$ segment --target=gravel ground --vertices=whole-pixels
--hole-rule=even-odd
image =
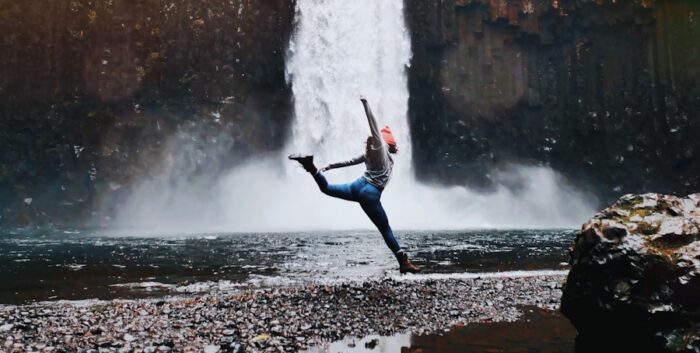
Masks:
[[[515,321],[521,315],[518,306],[531,305],[557,310],[565,275],[555,274],[531,277],[447,278],[385,279],[356,282],[295,286],[213,293],[197,296],[164,298],[160,300],[126,300],[79,302],[54,302],[14,306],[0,306],[0,353],[19,352],[251,352],[295,352],[316,345],[350,336],[361,337],[369,334],[390,335],[398,332],[429,333],[472,322]]]

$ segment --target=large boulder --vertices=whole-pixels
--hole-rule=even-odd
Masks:
[[[700,352],[700,194],[693,194],[684,198],[650,193],[641,195],[625,195],[614,204],[600,212],[582,226],[571,249],[571,268],[563,292],[561,310],[579,331],[579,346],[590,346],[592,342],[614,338],[618,342],[631,341],[648,351],[661,352]]]

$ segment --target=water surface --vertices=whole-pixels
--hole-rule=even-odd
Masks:
[[[532,307],[524,308],[524,314],[521,320],[514,322],[470,324],[466,326],[454,327],[446,332],[427,335],[415,335],[408,333],[391,336],[370,336],[359,339],[350,338],[317,348],[311,349],[306,353],[465,353],[527,353],[531,352],[546,353],[570,353],[575,351],[576,330],[561,314]]]
[[[145,237],[124,236],[105,231],[4,229],[0,234],[0,303],[18,303],[37,300],[130,298],[256,285],[270,285],[299,282],[377,277],[395,273],[397,267],[394,259],[376,231],[348,231],[228,234],[164,235]],[[567,258],[567,248],[574,237],[574,230],[470,230],[466,231],[400,231],[397,235],[402,245],[426,273],[451,273],[551,269],[562,269]]]

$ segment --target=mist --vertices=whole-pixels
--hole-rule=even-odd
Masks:
[[[321,193],[312,178],[300,168],[288,169],[290,162],[280,156],[246,164],[231,170],[213,181],[208,178],[173,185],[169,182],[151,181],[142,183],[121,207],[116,219],[117,228],[136,230],[146,233],[261,232],[367,229],[374,228],[357,203],[331,198]],[[502,175],[518,182],[519,186],[515,188],[500,184],[493,192],[481,193],[459,186],[446,187],[419,183],[413,178],[394,178],[383,194],[382,201],[394,230],[436,230],[478,228],[557,228],[576,227],[593,213],[592,201],[565,183],[557,173],[545,167],[514,166]],[[337,176],[332,171],[325,173],[331,183],[353,181]],[[353,167],[358,177],[363,171],[361,167]],[[400,156],[395,163],[402,163]]]

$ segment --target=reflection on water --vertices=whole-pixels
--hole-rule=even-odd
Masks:
[[[470,324],[466,326],[454,327],[447,332],[439,334],[423,335],[399,334],[387,337],[369,336],[362,339],[348,339],[336,342],[323,347],[311,349],[307,353],[459,353],[475,353],[479,352],[490,353],[500,352],[507,353],[525,353],[529,352],[552,353],[570,353],[575,351],[575,340],[576,332],[567,319],[558,313],[529,307],[524,309],[525,313],[520,321],[509,323],[490,323]]]
[[[308,349],[307,353],[339,353],[343,352],[348,353],[400,353],[411,346],[411,334],[406,333],[390,336],[382,336],[372,335],[359,339],[348,339],[331,343],[321,348]]]
[[[395,260],[376,231],[363,231],[229,234],[183,235],[168,235],[149,237],[126,237],[105,232],[52,230],[31,231],[21,230],[0,230],[0,299],[0,303],[17,303],[29,300],[44,300],[159,296],[168,293],[176,293],[255,285],[265,285],[314,280],[353,279],[382,276],[396,271]],[[403,247],[407,249],[426,273],[450,273],[550,269],[561,269],[567,259],[566,250],[573,238],[574,230],[472,230],[468,231],[399,231],[397,235]]]

